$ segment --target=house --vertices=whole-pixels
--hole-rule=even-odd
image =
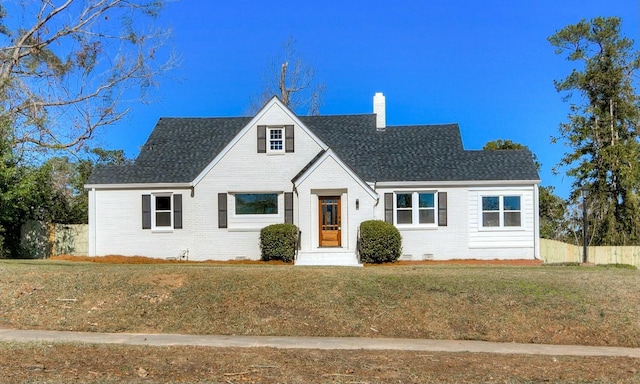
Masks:
[[[89,255],[140,255],[159,258],[173,257],[188,251],[189,260],[260,259],[259,230],[273,223],[294,223],[301,232],[299,254],[295,264],[358,265],[356,252],[359,223],[372,219],[387,220],[398,228],[403,238],[403,259],[533,259],[539,257],[538,174],[530,151],[481,151],[464,149],[458,124],[405,126],[385,126],[385,97],[380,92],[374,96],[374,114],[323,116],[297,116],[274,96],[254,117],[208,118],[160,118],[133,165],[96,168],[86,187],[89,191]]]

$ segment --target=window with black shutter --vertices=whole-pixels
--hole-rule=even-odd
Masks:
[[[169,193],[157,193],[155,194],[146,194],[142,195],[142,229],[162,230],[173,229],[181,229],[183,221],[182,208],[182,195]]]

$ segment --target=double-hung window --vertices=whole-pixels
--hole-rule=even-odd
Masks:
[[[152,222],[152,228],[160,229],[171,228],[173,227],[172,222],[173,217],[172,212],[171,195],[157,195],[153,194],[152,197],[152,205],[153,209]]]
[[[272,128],[267,128],[267,135],[268,140],[267,147],[267,153],[285,153],[284,138],[284,129],[281,127],[276,127]]]
[[[482,224],[482,228],[516,228],[522,226],[521,196],[513,195],[496,195],[492,196],[481,196],[481,206]]]
[[[395,224],[400,225],[435,225],[436,221],[436,215],[435,192],[399,192],[395,194]]]
[[[168,192],[159,192],[161,193],[147,194],[142,195],[142,229],[148,229],[162,231],[182,228],[182,195]]]

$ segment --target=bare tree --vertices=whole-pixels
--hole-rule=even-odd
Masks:
[[[305,63],[295,50],[295,40],[291,37],[284,43],[284,51],[282,56],[272,60],[265,73],[264,88],[261,94],[252,100],[250,107],[250,113],[256,113],[271,97],[276,96],[287,106],[294,111],[318,116],[325,87],[324,83],[315,82],[315,69]]]
[[[0,139],[9,141],[14,150],[76,150],[95,135],[96,130],[122,119],[128,112],[127,102],[146,100],[146,90],[154,85],[158,76],[175,65],[176,61],[171,54],[160,49],[170,34],[170,30],[151,27],[163,6],[165,0],[16,0],[0,5],[0,119],[8,129],[0,134]]]

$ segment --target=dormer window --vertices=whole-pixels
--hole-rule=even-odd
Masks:
[[[275,126],[257,125],[257,153],[277,154],[292,153],[294,152],[294,125]]]
[[[281,127],[277,127],[271,128],[271,127],[267,129],[268,139],[268,153],[284,153],[284,129]]]

